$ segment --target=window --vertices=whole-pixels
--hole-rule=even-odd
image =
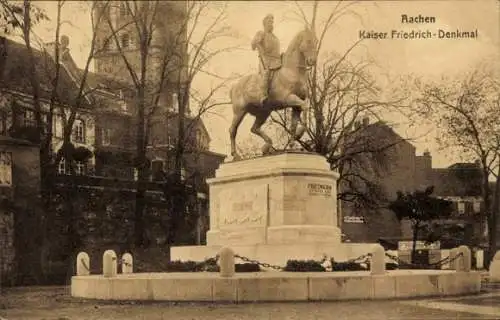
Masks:
[[[128,34],[123,34],[121,37],[121,44],[122,48],[128,48],[130,44],[130,38]]]
[[[185,181],[187,176],[187,172],[184,166],[182,166],[181,169],[180,175],[181,181]]]
[[[78,175],[83,175],[85,174],[85,170],[86,166],[84,162],[78,161],[75,164],[75,174]]]
[[[124,17],[128,15],[128,9],[126,4],[123,0],[121,3],[120,1],[120,9],[119,7],[120,11],[119,12],[121,17]]]
[[[61,174],[67,174],[66,167],[65,159],[63,159],[65,158],[61,159],[58,165],[58,173]],[[68,171],[69,173],[69,170]]]
[[[179,107],[178,104],[178,97],[176,93],[173,93],[172,96],[172,109],[174,112],[178,112]]]
[[[151,164],[153,173],[154,172],[158,172],[163,171],[164,163],[164,161],[162,160],[152,160]]]
[[[167,137],[167,143],[170,148],[175,148],[175,147],[177,143],[177,138],[176,140],[174,136],[173,138],[170,134]]]
[[[80,143],[85,143],[85,125],[82,119],[77,119],[74,121],[73,128],[73,142]]]
[[[103,128],[102,131],[102,145],[109,145],[111,144],[111,140],[112,132],[111,128]]]
[[[24,126],[27,127],[35,127],[36,125],[35,115],[34,111],[30,110],[25,110],[24,113]]]
[[[473,204],[473,212],[475,213],[479,213],[481,210],[481,202],[479,201],[474,201]]]
[[[63,137],[63,132],[64,126],[63,115],[59,114],[55,114],[53,117],[53,131],[52,133],[54,137],[61,138]]]
[[[464,214],[465,212],[465,203],[461,201],[457,203],[459,204],[458,205],[457,209],[459,214]]]
[[[202,130],[197,130],[196,133],[196,143],[197,147],[201,150],[205,150],[209,148],[208,147],[207,139],[203,134]]]
[[[201,130],[197,130],[196,133],[196,144],[198,147],[202,147],[202,134]]]
[[[85,175],[86,163],[85,163],[81,161],[76,161],[74,162],[74,166],[75,174],[78,175]],[[69,166],[68,167],[64,158],[62,158],[59,163],[58,168],[58,173],[61,174],[67,175],[71,174],[71,172]]]
[[[12,184],[12,155],[10,152],[6,152],[2,151],[1,153],[0,151],[0,185],[7,186]]]
[[[473,212],[473,202],[471,201],[466,201],[465,204],[465,210],[466,214],[472,214]]]
[[[151,162],[151,166],[152,180],[161,180],[162,178],[162,173],[164,169],[164,161],[162,160],[152,160]]]

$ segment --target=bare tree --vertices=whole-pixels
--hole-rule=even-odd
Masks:
[[[488,229],[488,244],[490,249],[489,260],[495,252],[496,240],[496,226],[498,217],[498,195],[500,191],[496,189],[492,204],[492,192],[489,181],[491,176],[497,179],[497,189],[500,184],[498,175],[500,156],[500,84],[497,72],[498,68],[494,68],[495,63],[488,63],[484,61],[469,72],[458,78],[444,78],[437,82],[416,82],[419,95],[415,100],[416,115],[421,119],[429,120],[436,125],[439,134],[437,140],[443,148],[459,150],[462,159],[472,161],[479,160],[482,173],[482,196],[484,203],[484,209],[479,217],[482,231],[484,228],[484,222],[487,221]]]
[[[318,36],[318,63],[309,70],[308,85],[309,109],[303,120],[307,132],[299,143],[303,149],[324,155],[330,164],[331,169],[340,173],[338,198],[342,200],[357,203],[362,206],[378,207],[384,195],[377,183],[378,176],[386,169],[385,165],[388,161],[387,151],[407,139],[390,139],[383,141],[374,138],[366,126],[358,125],[366,117],[381,120],[386,113],[396,113],[404,117],[406,94],[402,91],[396,91],[382,99],[385,93],[373,73],[373,63],[367,59],[355,63],[350,61],[350,56],[361,44],[362,40],[355,43],[343,53],[323,53],[323,45],[328,34],[342,17],[348,15],[360,16],[353,9],[356,3],[341,1],[335,4],[321,24],[317,17],[320,3],[316,0],[312,5],[312,18],[308,18],[303,6],[296,1],[296,14],[306,25],[315,30]],[[273,117],[273,121],[285,129],[289,115],[281,113]],[[286,141],[285,146],[294,142]]]
[[[214,87],[204,96],[196,95],[192,88],[192,83],[198,73],[207,72],[205,68],[213,57],[228,50],[228,48],[210,50],[211,43],[227,33],[227,27],[221,27],[224,17],[224,5],[198,1],[172,2],[149,1],[140,3],[131,1],[123,1],[138,40],[139,61],[135,64],[126,54],[115,26],[109,19],[108,24],[114,36],[114,42],[123,60],[135,93],[136,129],[136,167],[138,174],[138,184],[135,213],[136,219],[135,235],[138,246],[144,242],[144,195],[146,191],[144,183],[148,178],[147,169],[146,146],[151,134],[152,120],[159,107],[169,102],[178,106],[175,114],[177,133],[174,151],[174,173],[170,182],[177,185],[182,185],[181,176],[184,155],[188,152],[186,142],[189,137],[190,126],[195,123],[194,119],[212,111],[213,107],[219,104],[212,101],[213,95],[223,87],[224,82]],[[167,243],[173,243],[178,228],[177,223],[185,210],[185,198],[177,194],[174,198],[170,214],[180,217],[171,217]],[[190,101],[198,102],[197,117],[190,116]],[[163,14],[169,14],[170,23],[166,25]],[[178,100],[160,99],[168,94]],[[162,53],[158,54],[155,50],[155,46],[160,46]],[[207,23],[213,13],[216,13],[212,20]],[[171,10],[165,10],[168,5]],[[151,70],[153,64],[155,69]],[[186,122],[188,115],[190,119]]]
[[[179,43],[185,53],[181,71],[177,74],[177,78],[174,84],[174,89],[177,94],[179,110],[179,121],[177,127],[177,143],[175,147],[173,185],[182,185],[181,176],[184,155],[188,152],[185,142],[189,134],[189,127],[185,126],[186,112],[190,107],[190,101],[198,101],[198,116],[211,112],[218,105],[227,104],[227,102],[214,102],[213,97],[220,89],[224,88],[226,84],[232,78],[221,79],[219,75],[213,74],[207,69],[211,60],[220,54],[234,50],[238,46],[216,46],[216,42],[222,38],[232,38],[231,30],[225,22],[226,16],[226,2],[216,3],[208,1],[187,1],[187,14],[183,26],[187,36],[184,42]],[[167,243],[171,245],[177,242],[179,235],[182,235],[182,217],[186,207],[186,196],[176,195],[173,199],[171,224],[168,233]],[[208,93],[201,94],[192,87],[194,81],[199,74],[209,75],[219,80],[219,84],[212,87]]]
[[[83,70],[77,69],[67,50],[68,38],[61,36],[62,14],[62,9],[67,2],[60,0],[56,2],[54,41],[51,45],[46,43],[37,37],[34,27],[41,19],[51,19],[43,11],[30,1],[26,0],[21,5],[17,2],[2,1],[2,10],[6,14],[5,19],[12,28],[8,31],[14,34],[19,32],[25,44],[27,55],[28,74],[22,75],[28,77],[32,92],[32,101],[35,119],[35,134],[31,136],[32,140],[40,145],[40,168],[41,184],[40,188],[43,214],[38,215],[39,221],[32,221],[33,230],[28,232],[40,231],[37,246],[43,248],[39,251],[42,267],[46,262],[47,257],[48,231],[53,225],[56,218],[53,211],[53,204],[58,195],[56,188],[56,178],[59,162],[64,161],[71,175],[75,174],[74,165],[76,158],[81,158],[72,141],[73,126],[76,118],[84,109],[88,109],[92,103],[90,89],[87,84],[87,77],[92,59],[101,49],[96,46],[94,33],[91,39],[90,50]],[[75,213],[72,207],[73,203],[72,198],[75,194],[75,187],[73,179],[69,179],[70,187],[64,196],[65,202],[65,218],[67,223],[68,251],[62,253],[71,257],[78,245],[77,233],[75,231]],[[62,146],[55,153],[53,148],[58,142],[53,132],[55,115],[62,123]],[[87,158],[92,155],[87,149],[83,157]],[[93,24],[98,23],[91,17]],[[102,18],[97,16],[97,21]]]

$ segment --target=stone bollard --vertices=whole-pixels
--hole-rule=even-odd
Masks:
[[[374,246],[374,248],[372,252],[370,268],[371,270],[371,275],[381,275],[385,274],[386,270],[385,259],[385,251],[383,247],[378,244]]]
[[[471,270],[471,251],[469,247],[462,245],[463,246],[459,246],[457,250],[457,254],[461,254],[461,256],[457,259],[456,268],[455,270],[459,272],[470,272]]]
[[[498,251],[497,251],[492,260],[489,267],[489,280],[495,282],[500,281],[500,250]]]
[[[220,276],[223,277],[232,277],[235,273],[235,261],[234,252],[231,248],[225,247],[219,252],[219,256]]]
[[[131,254],[130,253],[126,253],[122,255],[122,273],[125,274],[133,273],[133,258]]]
[[[112,250],[106,250],[103,255],[103,276],[106,277],[115,277],[117,274],[117,257],[116,253]]]
[[[458,252],[458,248],[454,248],[449,251],[449,268],[453,270],[456,270],[457,262],[456,257]]]
[[[89,255],[85,252],[81,252],[77,255],[76,268],[76,275],[79,276],[85,276],[90,274],[90,260]]]

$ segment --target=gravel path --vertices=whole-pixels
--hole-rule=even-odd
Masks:
[[[257,319],[316,320],[346,319],[353,320],[362,320],[429,319],[492,319],[478,314],[423,308],[419,306],[393,301],[365,301],[310,303],[286,303],[236,304],[186,303],[133,303],[103,302],[87,300],[74,299],[69,296],[69,287],[31,287],[23,288],[4,289],[0,302],[0,316],[8,320],[104,320],[108,319],[135,320],[143,319],[152,320],[186,320],[199,319],[216,320],[220,319],[243,320]]]

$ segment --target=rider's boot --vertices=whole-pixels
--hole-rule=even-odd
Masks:
[[[269,93],[269,70],[265,70],[263,75],[262,88],[263,96],[260,102],[263,107],[268,101]]]

